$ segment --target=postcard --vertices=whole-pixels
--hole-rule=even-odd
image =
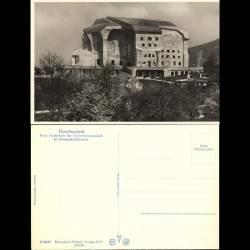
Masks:
[[[92,249],[219,249],[219,101],[220,97],[219,58],[219,1],[158,1],[51,1],[31,0],[31,193],[31,232],[32,250]]]

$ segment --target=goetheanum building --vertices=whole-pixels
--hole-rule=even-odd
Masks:
[[[122,66],[126,66],[132,70],[132,74],[139,77],[154,76],[166,76],[186,74],[189,65],[188,43],[189,37],[187,32],[179,28],[171,22],[154,20],[130,18],[112,17],[105,18],[97,19],[91,26],[83,30],[82,47],[72,53],[72,65],[81,67],[101,67],[107,64],[113,65],[117,68],[121,68]]]

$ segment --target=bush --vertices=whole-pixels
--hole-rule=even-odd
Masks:
[[[130,120],[135,121],[178,121],[193,120],[197,116],[198,112],[196,106],[197,106],[197,102],[196,98],[191,99],[192,92],[186,88],[183,88],[175,86],[163,86],[158,88],[158,91],[152,92],[152,93],[144,91],[136,93],[131,96],[131,105]]]
[[[84,88],[79,92],[78,92],[70,98],[68,98],[66,108],[70,115],[66,116],[71,120],[75,120],[78,121],[82,120],[95,121],[100,121],[104,119],[105,117],[109,117],[111,115],[112,111],[109,100],[106,98],[105,94],[99,91],[99,90],[94,84],[90,83],[91,84],[86,84]]]
[[[130,70],[126,65],[123,65],[121,71],[122,72],[129,73],[127,74],[132,74],[131,68]]]
[[[50,110],[49,114],[36,114],[35,118],[40,121],[44,120],[77,121],[172,121],[191,121],[196,120],[199,114],[198,106],[204,104],[208,106],[204,111],[205,118],[214,119],[218,119],[219,115],[219,91],[218,86],[210,86],[201,88],[190,85],[183,87],[176,86],[157,83],[144,80],[143,90],[139,90],[135,88],[136,82],[129,73],[130,70],[125,66],[122,69],[123,72],[118,75],[115,74],[115,70],[112,65],[108,65],[101,70],[95,70],[91,77],[86,77],[83,72],[77,69],[60,72],[60,77],[56,76],[48,78],[35,78],[35,110]],[[204,102],[208,101],[208,105]]]

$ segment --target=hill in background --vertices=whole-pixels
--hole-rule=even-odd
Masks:
[[[202,60],[203,62],[206,61],[211,54],[215,54],[215,55],[219,61],[219,39],[216,39],[216,40],[206,43],[189,48],[189,66],[197,66],[197,54],[199,51],[203,51],[202,54]]]

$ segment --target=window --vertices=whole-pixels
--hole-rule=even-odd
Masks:
[[[144,57],[147,57],[147,54],[145,54]]]
[[[175,55],[173,55],[173,58],[175,58]]]
[[[100,65],[100,59],[97,59],[97,65]]]
[[[138,70],[140,71],[137,70],[136,72],[136,76],[137,76],[141,77],[142,75],[142,71]]]
[[[155,40],[158,41],[158,37],[155,37]]]
[[[167,52],[169,53],[170,51],[168,48]]]
[[[120,61],[120,65],[122,66],[123,65],[123,61]]]
[[[142,37],[140,37],[140,40],[143,41],[145,39]]]
[[[153,66],[156,66],[156,62],[153,62]]]
[[[160,51],[163,52],[164,52],[164,50]]]
[[[75,64],[78,64],[80,60],[79,57],[80,56],[73,56],[75,60]]]
[[[152,41],[152,37],[148,37],[148,41]]]
[[[115,42],[111,42],[111,53],[113,53],[114,55],[115,51]]]
[[[148,54],[148,57],[151,57],[151,54]]]
[[[181,66],[181,62],[179,62],[179,66]]]
[[[128,55],[131,55],[132,53],[132,48],[131,44],[128,44]]]
[[[142,43],[142,46],[145,47],[145,45],[146,44]]]
[[[151,67],[151,61],[148,61],[148,67]]]
[[[162,61],[162,66],[164,66],[164,61]]]
[[[162,54],[161,58],[165,57],[163,56]]]
[[[111,65],[115,65],[115,60],[111,60]]]
[[[180,53],[180,50],[178,50],[178,53]]]
[[[175,62],[174,60],[173,65],[176,66],[176,61]]]
[[[152,53],[152,57],[155,57],[154,53],[153,55]]]
[[[178,59],[180,59],[180,56],[178,56]]]
[[[151,43],[149,43],[148,46],[151,47]]]
[[[175,53],[175,50],[172,50],[172,53]]]
[[[169,55],[166,55],[166,58],[169,58]]]
[[[144,64],[146,64],[145,60],[143,63]]]
[[[154,44],[155,48],[157,45],[158,44]]]

